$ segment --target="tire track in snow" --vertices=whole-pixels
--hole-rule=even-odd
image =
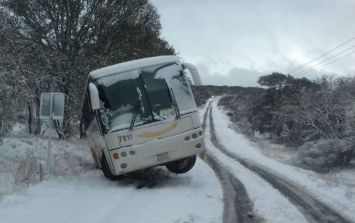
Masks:
[[[205,132],[207,120],[208,114],[211,107],[212,100],[211,102],[210,100],[210,103],[209,101],[205,112],[203,116],[203,120],[202,125],[203,132]]]
[[[214,146],[226,155],[230,157],[244,166],[250,170],[254,172],[260,176],[286,197],[303,213],[307,220],[311,222],[338,223],[352,223],[350,221],[329,207],[312,196],[310,194],[294,185],[285,179],[278,176],[266,170],[261,166],[253,162],[243,159],[239,157],[235,154],[229,151],[219,142],[215,131],[212,114],[212,108],[210,103],[208,109],[207,107],[207,112],[209,109],[209,121],[211,136],[211,140]]]
[[[205,152],[201,153],[201,158],[213,169],[217,176],[222,186],[223,192],[224,211],[223,212],[223,223],[256,223],[260,222],[260,219],[256,218],[253,209],[253,203],[249,198],[243,184],[225,169],[219,165],[216,160]],[[202,127],[205,132],[207,118],[211,108],[210,101],[204,115]]]

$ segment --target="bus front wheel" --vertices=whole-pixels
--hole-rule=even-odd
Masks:
[[[100,165],[99,164],[99,160],[100,162],[99,158],[98,158],[96,153],[93,147],[90,148],[93,160],[94,160],[95,166],[97,169],[101,169]]]
[[[189,157],[171,162],[170,162],[166,164],[166,168],[171,172],[178,174],[186,173],[187,172],[192,169],[196,161],[196,155]]]
[[[105,177],[111,180],[115,180],[116,178],[116,176],[112,174],[112,173],[107,162],[106,158],[104,153],[102,153],[101,160],[101,165],[103,173]]]

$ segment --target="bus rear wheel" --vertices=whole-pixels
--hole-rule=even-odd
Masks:
[[[187,172],[192,169],[196,161],[196,155],[189,157],[171,162],[170,162],[165,165],[167,169],[171,172],[178,174],[186,173]]]

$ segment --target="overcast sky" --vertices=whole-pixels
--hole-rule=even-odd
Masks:
[[[355,0],[151,0],[161,15],[161,22],[163,27],[162,36],[175,47],[181,57],[187,61],[195,64],[199,68],[203,80],[205,84],[255,86],[258,76],[275,71],[286,73],[324,53],[355,36]],[[336,73],[346,75],[355,75],[355,53],[336,62],[321,66],[315,66],[318,72]],[[333,56],[339,53],[339,57],[355,50],[354,47],[342,53],[341,52],[355,45],[355,39],[332,53]],[[309,74],[310,69],[305,71],[300,71],[294,76],[306,76],[313,79],[316,75],[314,71]],[[315,65],[320,61],[316,61],[311,65]]]

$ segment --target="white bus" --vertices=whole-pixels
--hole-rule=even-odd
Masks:
[[[180,174],[188,171],[195,165],[196,155],[200,153],[205,149],[202,130],[197,108],[188,79],[186,74],[190,73],[193,81],[198,86],[201,82],[197,69],[191,64],[183,63],[179,57],[173,56],[160,56],[126,62],[106,67],[90,72],[86,88],[82,109],[82,116],[80,126],[82,136],[86,136],[91,148],[92,155],[98,168],[101,168],[105,176],[110,179],[114,179],[120,175],[158,165],[165,165],[169,171]]]

